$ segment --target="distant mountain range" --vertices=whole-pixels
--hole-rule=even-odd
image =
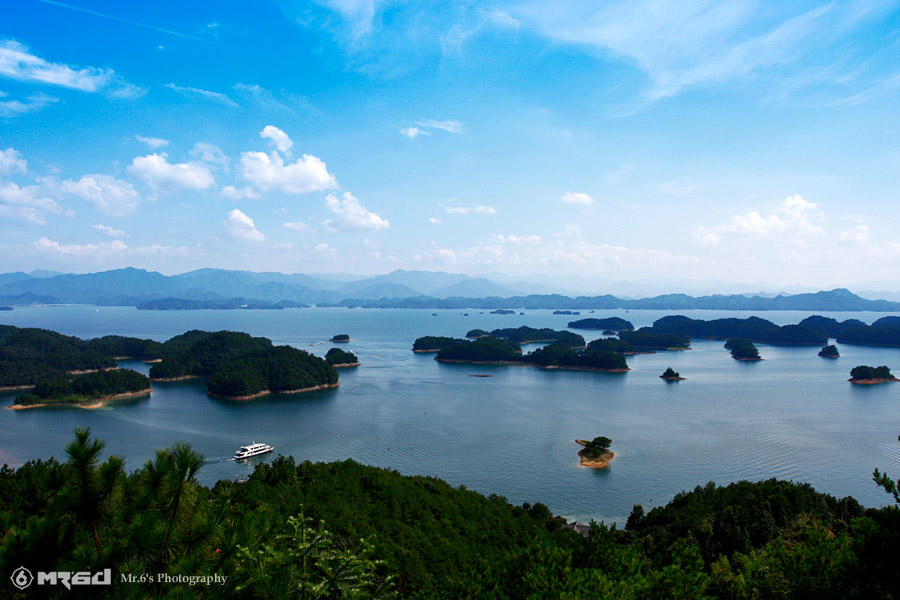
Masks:
[[[440,272],[398,270],[384,275],[348,281],[336,281],[310,275],[205,269],[172,276],[133,267],[90,274],[16,273],[0,274],[0,305],[81,304],[138,306],[145,309],[247,308],[282,308],[306,305],[395,308],[495,309],[500,308],[549,309],[772,310],[858,311],[900,312],[900,302],[863,298],[845,289],[797,294],[745,294],[694,296],[683,294],[669,294],[637,299],[625,299],[611,295],[584,296],[536,293],[534,287],[545,291],[547,287],[525,283],[501,284],[487,279]]]

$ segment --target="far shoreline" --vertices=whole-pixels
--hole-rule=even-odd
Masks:
[[[545,370],[563,370],[586,371],[598,372],[621,373],[630,371],[630,368],[620,369],[608,369],[579,366],[570,366],[542,365],[535,363],[512,361],[476,361],[461,359],[442,359],[435,357],[435,361],[451,364],[499,365],[508,366],[535,367]]]

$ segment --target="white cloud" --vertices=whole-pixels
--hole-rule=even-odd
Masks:
[[[142,180],[155,189],[165,185],[172,185],[178,187],[197,190],[209,188],[215,184],[214,177],[207,166],[199,162],[181,163],[173,164],[168,162],[168,155],[164,153],[156,153],[145,156],[136,157],[127,169],[130,175]]]
[[[0,75],[20,81],[37,82],[69,88],[87,92],[96,92],[104,90],[112,95],[120,97],[134,97],[142,95],[145,91],[126,82],[116,75],[114,71],[92,67],[82,68],[74,68],[64,64],[49,62],[29,52],[27,47],[12,40],[2,40],[0,44]]]
[[[446,209],[447,213],[452,214],[468,214],[472,213],[479,214],[495,214],[498,212],[491,206],[479,205],[474,207],[458,206],[447,206]]]
[[[283,130],[271,125],[267,125],[260,133],[260,137],[271,140],[274,144],[278,151],[286,155],[290,153],[290,150],[293,145],[293,141],[289,137]]]
[[[170,143],[169,140],[153,137],[146,137],[139,135],[134,135],[136,140],[143,143],[147,145],[152,149],[155,150],[160,147],[168,145]]]
[[[827,35],[835,36],[844,12],[856,10],[851,3],[827,3],[801,13],[789,2],[772,11],[760,11],[756,1],[746,0],[720,3],[703,0],[685,0],[681,2],[659,2],[655,0],[616,1],[600,3],[587,3],[574,0],[561,0],[551,3],[539,1],[522,2],[509,12],[524,25],[556,41],[595,49],[634,64],[648,74],[654,84],[647,97],[652,100],[674,95],[684,88],[708,82],[719,82],[748,75],[758,69],[783,66],[797,60],[807,53],[817,51]]]
[[[565,203],[588,205],[593,204],[594,200],[591,196],[585,193],[577,192],[567,192],[560,198]]]
[[[790,240],[796,240],[801,237],[820,236],[824,235],[824,229],[815,223],[824,219],[824,214],[818,210],[815,204],[807,201],[797,194],[786,198],[777,210],[765,216],[756,211],[740,215],[733,215],[730,221],[724,224],[712,227],[698,226],[693,228],[692,234],[694,245],[705,247],[717,244],[726,236],[730,235],[764,237],[778,234],[788,236]]]
[[[105,225],[99,224],[95,224],[91,228],[109,237],[113,238],[117,238],[128,237],[124,231],[113,228]]]
[[[0,92],[0,103],[0,117],[14,117],[18,115],[37,111],[45,106],[59,101],[59,99],[42,93],[35,93],[28,96],[25,101],[13,99],[4,99],[9,95],[4,92]]]
[[[272,189],[293,194],[302,194],[330,189],[337,187],[335,177],[327,171],[326,164],[316,156],[305,154],[294,162],[286,165],[281,155],[274,151],[268,155],[262,152],[245,152],[241,153],[242,176],[258,188],[265,190]]]
[[[27,173],[27,162],[18,151],[11,147],[5,150],[0,150],[0,174]]]
[[[98,211],[114,216],[123,216],[135,212],[140,196],[131,184],[108,175],[97,174],[85,175],[78,181],[66,180],[61,183],[62,189],[67,193],[75,195],[91,202]]]
[[[841,241],[859,245],[863,245],[868,242],[870,235],[870,231],[868,225],[860,224],[855,227],[840,233],[839,238]]]
[[[389,221],[370,211],[360,204],[359,200],[347,191],[342,195],[342,199],[337,198],[334,194],[329,194],[326,199],[326,205],[336,216],[335,221],[329,220],[325,222],[326,227],[353,230],[369,230],[376,231],[389,228]]]
[[[414,126],[409,127],[404,129],[400,129],[401,134],[410,138],[413,139],[420,135],[426,135],[430,137],[431,133]]]
[[[238,209],[233,209],[228,214],[227,218],[223,223],[226,230],[232,237],[244,241],[257,243],[265,241],[265,236],[255,228],[254,220]]]
[[[27,186],[21,187],[12,182],[0,181],[0,217],[18,219],[44,225],[45,221],[42,210],[57,213],[63,212],[57,203],[52,199],[45,196],[45,191],[38,186]]]
[[[693,183],[687,178],[677,178],[671,180],[659,183],[657,186],[658,191],[665,194],[679,196],[690,196],[701,187],[697,184]]]
[[[463,129],[463,123],[456,120],[446,120],[442,121],[432,120],[423,120],[421,121],[416,121],[416,125],[423,127],[442,130],[452,133],[462,133]]]
[[[259,199],[260,195],[254,191],[251,187],[247,186],[239,189],[234,186],[224,186],[220,191],[220,195],[225,198],[232,200],[251,199]]]
[[[167,83],[165,86],[184,96],[192,98],[197,98],[210,101],[230,107],[238,107],[238,105],[226,95],[221,93],[199,88],[178,86],[173,83]]]
[[[285,222],[283,225],[284,228],[295,231],[300,232],[309,232],[313,231],[313,228],[307,224],[302,222]]]
[[[230,160],[220,148],[212,144],[203,142],[200,142],[195,144],[190,153],[195,158],[201,162],[209,164],[219,165],[227,168],[230,162]]]
[[[428,220],[429,223],[434,224],[439,224],[442,222],[441,219],[433,217],[429,217]]]
[[[96,258],[125,252],[129,249],[122,241],[118,240],[96,244],[63,244],[45,237],[41,237],[38,241],[34,242],[34,247],[41,252],[61,256],[68,256],[83,257],[88,256]]]

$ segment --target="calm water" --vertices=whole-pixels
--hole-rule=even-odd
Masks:
[[[245,331],[324,356],[331,335],[347,332],[363,366],[342,372],[340,389],[297,396],[277,396],[244,403],[209,399],[202,382],[157,383],[151,397],[91,411],[74,408],[22,411],[0,410],[0,463],[19,465],[32,458],[60,457],[76,426],[88,426],[135,469],[158,449],[184,439],[211,459],[200,474],[205,484],[251,472],[253,466],[224,461],[241,445],[256,440],[274,445],[277,453],[320,462],[352,458],[362,463],[395,469],[405,474],[433,475],[484,493],[500,493],[513,502],[544,502],[555,512],[570,518],[623,522],[636,502],[648,508],[666,503],[676,493],[711,480],[719,483],[775,477],[805,482],[839,497],[851,494],[868,506],[885,506],[892,499],[870,480],[875,466],[894,476],[900,474],[900,384],[854,386],[845,382],[853,365],[887,365],[900,373],[900,350],[840,345],[841,359],[829,360],[816,356],[817,348],[788,348],[759,345],[764,362],[744,363],[732,360],[720,342],[694,341],[693,350],[628,357],[631,373],[613,374],[467,365],[444,365],[409,350],[414,339],[425,334],[463,336],[468,329],[521,326],[564,328],[571,317],[536,311],[506,316],[450,311],[314,309],[274,311],[141,311],[131,308],[31,307],[0,313],[0,323],[49,329],[84,338],[115,334],[164,340],[190,329]],[[578,467],[576,437],[610,436],[617,456],[608,469],[594,470]],[[780,324],[796,323],[810,312],[727,313],[710,311],[682,311],[696,318],[761,316]],[[672,311],[597,311],[593,317],[622,316],[641,327]],[[840,320],[853,317],[872,322],[885,313],[822,313]],[[669,365],[688,380],[669,384],[657,377]],[[0,395],[1,405],[12,403],[13,394]],[[146,373],[146,364],[122,363]],[[600,332],[579,332],[593,340]]]

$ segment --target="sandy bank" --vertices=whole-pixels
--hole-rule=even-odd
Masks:
[[[591,468],[603,468],[607,466],[615,456],[615,452],[608,450],[598,457],[586,457],[587,448],[577,452],[580,459],[580,466],[583,466]],[[576,439],[575,442],[580,445],[585,446],[589,442],[585,440]]]
[[[119,394],[74,403],[60,403],[48,402],[25,405],[14,404],[6,407],[13,410],[25,410],[34,408],[51,407],[75,407],[85,409],[94,409],[103,407],[106,403],[115,400],[141,397],[149,395],[153,388],[147,388],[139,391]]]
[[[339,387],[340,382],[333,384],[326,384],[293,390],[280,390],[276,391],[266,390],[261,391],[255,394],[243,396],[234,396],[220,395],[207,391],[207,395],[214,398],[243,401],[255,399],[275,393],[280,394],[298,394],[316,391],[326,389],[333,389]]]

